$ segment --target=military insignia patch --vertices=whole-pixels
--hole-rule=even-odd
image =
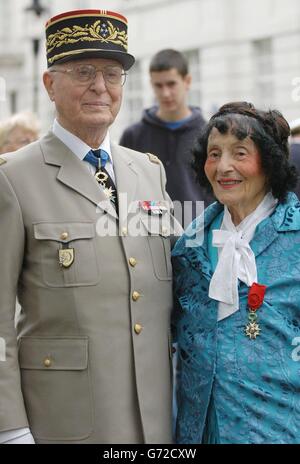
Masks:
[[[72,248],[62,248],[64,249],[59,249],[59,264],[63,267],[67,268],[71,266],[71,265],[74,261],[74,249]]]
[[[160,164],[160,162],[159,158],[155,155],[151,153],[146,153],[148,156],[150,161],[157,164]]]
[[[140,208],[146,212],[150,215],[161,215],[165,213],[168,209],[163,203],[162,201],[148,200],[150,201],[140,201],[139,204]]]

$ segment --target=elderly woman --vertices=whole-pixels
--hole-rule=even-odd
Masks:
[[[24,112],[17,113],[7,119],[0,122],[0,154],[14,151],[38,139],[39,133],[39,124],[37,118],[33,113],[24,111]]]
[[[175,269],[175,290],[179,303],[174,322],[178,345],[178,412],[176,428],[177,443],[300,443],[300,308],[300,204],[295,194],[289,192],[296,184],[296,170],[288,164],[288,147],[289,125],[278,111],[258,111],[251,103],[227,103],[212,117],[197,143],[194,153],[194,165],[199,183],[213,190],[217,201],[206,209],[203,216],[197,218],[178,242],[173,252]]]

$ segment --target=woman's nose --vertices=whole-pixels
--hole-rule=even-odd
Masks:
[[[232,161],[232,160],[231,156],[227,153],[225,151],[220,157],[219,162],[217,168],[219,173],[225,173],[233,170]]]

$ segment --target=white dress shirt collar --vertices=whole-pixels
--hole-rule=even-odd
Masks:
[[[79,138],[61,126],[59,122],[55,118],[52,130],[55,136],[61,140],[80,160],[83,160],[86,155],[92,148],[89,146]],[[110,136],[108,131],[103,141],[99,147],[107,152],[109,156],[109,160],[112,165],[113,163],[110,145]]]

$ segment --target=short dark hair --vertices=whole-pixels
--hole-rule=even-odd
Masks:
[[[197,181],[210,192],[212,192],[212,188],[205,174],[204,167],[207,157],[207,151],[208,139],[211,131],[214,127],[222,134],[226,134],[230,132],[240,140],[244,139],[248,136],[252,139],[259,151],[261,159],[262,169],[268,180],[270,190],[275,198],[282,202],[286,199],[288,191],[293,190],[296,185],[298,179],[296,168],[289,164],[289,149],[288,138],[290,134],[290,128],[288,123],[279,111],[275,110],[264,111],[256,109],[251,103],[243,102],[233,102],[224,105],[213,115],[208,123],[202,130],[193,150],[194,159],[192,165],[193,168],[196,172]]]
[[[150,63],[150,67],[149,68],[150,72],[157,72],[166,71],[175,68],[181,76],[185,77],[188,73],[188,62],[184,55],[178,51],[173,49],[164,49],[155,54],[152,59]]]

